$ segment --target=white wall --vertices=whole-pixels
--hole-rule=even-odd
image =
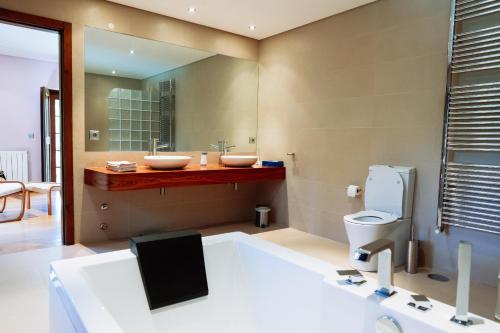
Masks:
[[[0,150],[28,150],[30,164],[29,169],[30,180],[35,181],[41,180],[41,142],[40,119],[40,88],[46,86],[52,89],[59,90],[59,83],[58,64],[56,63],[0,55]],[[34,133],[34,140],[28,137],[29,133]]]

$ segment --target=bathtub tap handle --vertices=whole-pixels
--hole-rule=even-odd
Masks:
[[[366,281],[364,277],[358,270],[337,270],[337,274],[340,276],[345,277],[343,276],[348,276],[348,277],[344,282],[348,284],[355,285],[361,285],[366,282]]]

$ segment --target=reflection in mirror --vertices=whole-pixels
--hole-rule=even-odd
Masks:
[[[173,45],[93,28],[85,28],[85,109],[86,151],[149,151],[151,140],[157,138],[159,151],[208,151],[211,144],[224,140],[235,146],[234,151],[251,152],[256,151],[258,67],[256,62]]]

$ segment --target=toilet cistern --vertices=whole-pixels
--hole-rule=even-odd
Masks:
[[[374,292],[378,295],[385,297],[389,297],[396,293],[394,290],[394,241],[386,239],[379,239],[358,248],[355,252],[353,259],[365,262],[369,261],[374,255],[378,254],[378,268],[377,272],[378,282],[378,289]]]

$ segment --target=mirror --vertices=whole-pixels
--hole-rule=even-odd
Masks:
[[[85,30],[85,109],[86,151],[148,151],[151,139],[157,138],[164,151],[202,151],[215,150],[209,146],[225,139],[239,152],[252,152],[256,150],[257,114],[258,66],[256,62],[170,44],[88,27]]]

